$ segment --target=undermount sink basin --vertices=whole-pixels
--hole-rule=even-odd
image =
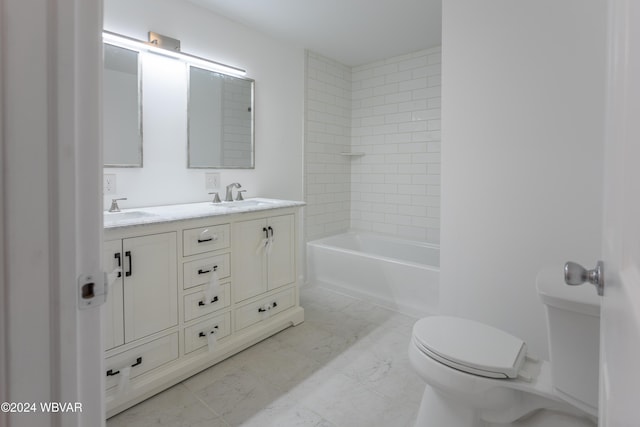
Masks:
[[[233,208],[237,207],[238,208],[243,208],[257,206],[265,206],[274,204],[275,203],[269,200],[259,199],[248,199],[240,201],[227,202],[222,205],[224,207]]]
[[[147,212],[141,211],[126,211],[122,212],[104,212],[104,221],[105,225],[110,224],[127,221],[136,220],[147,218],[155,217],[156,215]]]
[[[230,205],[233,206],[256,206],[265,204],[269,204],[266,202],[258,200],[241,200],[243,201],[239,201],[231,202]]]

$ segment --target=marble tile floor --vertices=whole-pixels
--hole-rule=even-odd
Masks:
[[[408,360],[407,351],[412,326],[416,319],[318,287],[308,287],[301,290],[301,304],[305,309],[305,322],[281,332],[141,403],[107,420],[107,427],[136,427],[159,426],[184,427],[230,427],[234,426],[279,427],[309,426],[336,427],[401,427],[413,425],[425,384],[413,371]]]

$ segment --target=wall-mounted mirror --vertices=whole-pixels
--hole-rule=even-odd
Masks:
[[[142,115],[141,92],[141,69],[139,52],[105,43],[104,48],[103,93],[103,158],[105,167],[142,167]]]
[[[235,77],[189,65],[188,116],[188,168],[238,168],[247,169],[254,168],[254,115],[253,110],[254,80]]]

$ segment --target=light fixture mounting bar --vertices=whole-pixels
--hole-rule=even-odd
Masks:
[[[181,60],[191,65],[202,68],[227,74],[243,76],[246,75],[246,70],[233,66],[214,61],[184,52],[180,51],[180,40],[161,35],[157,33],[148,31],[149,41],[144,41],[125,36],[105,30],[103,33],[103,41],[112,44],[137,50],[142,50]]]
[[[149,43],[155,45],[156,47],[176,52],[181,52],[180,47],[180,40],[176,39],[153,32],[149,30],[148,37]]]

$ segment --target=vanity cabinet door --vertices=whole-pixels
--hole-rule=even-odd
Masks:
[[[241,301],[256,295],[266,292],[267,288],[266,276],[267,274],[266,253],[262,248],[264,240],[266,237],[266,220],[261,219],[257,220],[243,221],[234,224],[233,234],[232,269],[234,296],[234,301]]]
[[[178,320],[177,263],[176,232],[172,232],[125,239],[122,240],[123,258],[124,324],[125,341],[127,343],[177,325]]]
[[[294,219],[293,215],[283,215],[269,218],[267,226],[269,232],[272,236],[272,240],[271,249],[268,253],[268,291],[295,282],[295,258],[294,223]]]
[[[279,287],[295,282],[295,239],[294,216],[290,214],[261,219],[234,223],[233,241],[233,280],[235,292],[235,302],[241,301]],[[266,245],[269,238],[271,243]]]
[[[123,275],[121,271],[111,285],[108,292],[107,299],[103,312],[104,328],[104,336],[103,336],[105,348],[107,350],[124,344],[124,327],[123,296]],[[122,263],[122,243],[119,238],[118,240],[104,242],[103,251],[103,264],[107,273],[111,273],[117,268],[121,269]]]
[[[108,274],[117,268],[121,270],[110,287],[104,311],[104,343],[107,350],[177,325],[178,319],[177,264],[176,233],[172,232],[131,238],[105,241],[103,248],[104,265]]]

